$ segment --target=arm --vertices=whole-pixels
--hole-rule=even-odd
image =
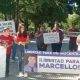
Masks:
[[[40,37],[42,34],[43,33],[36,32],[35,35],[36,38]]]
[[[64,38],[64,34],[61,30],[60,38],[60,42],[62,42]]]
[[[5,47],[7,48],[12,46],[14,41],[13,37],[11,35],[6,43]]]
[[[13,37],[14,42],[19,45],[22,43],[20,42],[18,42],[18,31]]]

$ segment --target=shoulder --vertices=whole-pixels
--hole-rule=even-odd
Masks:
[[[23,67],[26,68],[30,68],[28,64],[27,64]]]
[[[0,35],[0,38],[3,38],[4,36],[5,35]]]
[[[59,31],[59,32],[63,34],[63,32],[60,28]]]
[[[0,35],[1,38],[3,35]]]

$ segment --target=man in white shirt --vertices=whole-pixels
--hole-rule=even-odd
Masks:
[[[36,59],[36,55],[32,54],[33,55],[29,55],[28,59],[28,63],[24,66],[24,72],[37,72],[37,67],[36,63],[37,63]]]

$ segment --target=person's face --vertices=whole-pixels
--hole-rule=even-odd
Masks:
[[[28,63],[32,65],[35,65],[36,61],[36,57],[29,56],[31,57],[28,58]]]
[[[59,27],[56,23],[54,26],[54,29],[59,29]]]
[[[24,31],[24,26],[20,26],[22,27],[20,29],[22,34]]]
[[[41,33],[42,32],[46,31],[45,30],[45,29],[42,25],[40,28]]]
[[[6,36],[9,36],[10,34],[10,30],[8,29],[6,29],[4,33],[5,33]]]

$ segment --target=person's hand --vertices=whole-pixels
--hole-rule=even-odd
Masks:
[[[23,45],[25,48],[26,43],[24,42],[22,42],[21,45]]]
[[[36,33],[35,32],[35,37],[37,37],[37,38],[41,36],[43,33],[38,33],[40,34]]]
[[[17,39],[17,37],[15,36],[13,38],[15,42]]]
[[[19,42],[18,45],[22,44],[22,42]]]

